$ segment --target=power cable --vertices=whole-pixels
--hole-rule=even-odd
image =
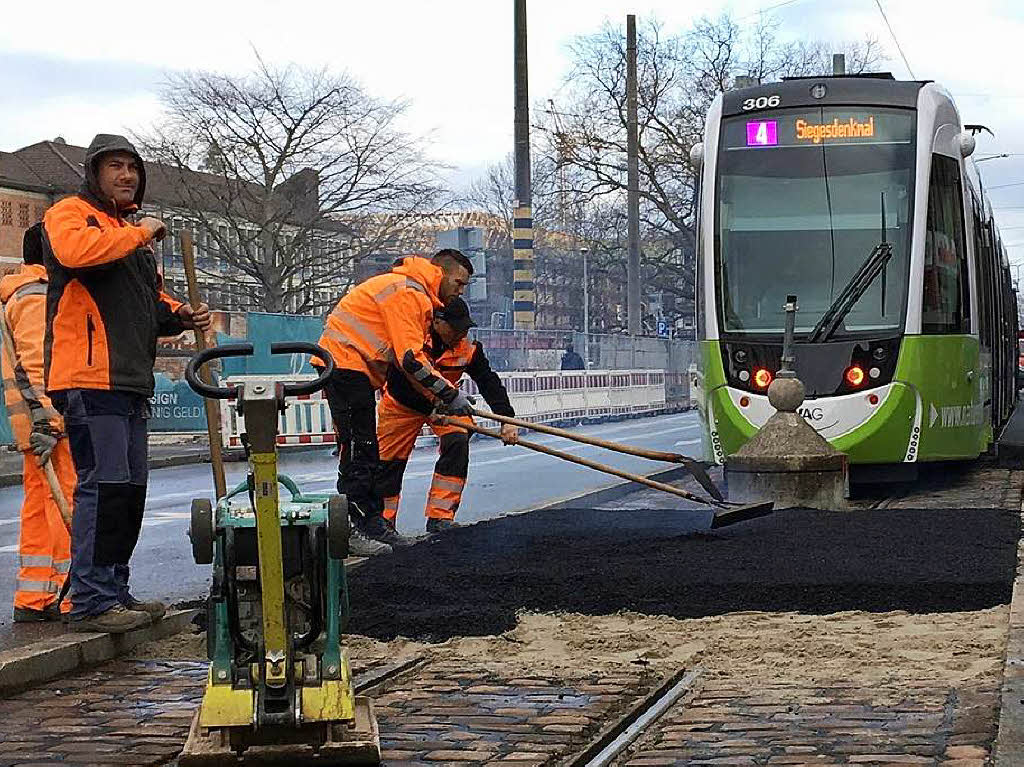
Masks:
[[[880,0],[874,0],[889,31],[900,55],[912,79],[917,79],[901,46],[891,24],[888,19]]]
[[[1024,186],[1024,181],[1019,182],[1015,182],[997,185],[988,186],[985,190],[990,191],[1006,188],[1020,186]]]
[[[782,2],[768,6],[763,7],[750,14],[739,18],[737,21],[741,21],[758,16],[770,11],[804,1],[805,0],[786,0]]]

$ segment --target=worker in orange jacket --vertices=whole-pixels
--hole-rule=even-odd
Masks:
[[[36,224],[24,234],[23,265],[18,273],[5,276],[0,282],[0,296],[4,317],[2,363],[5,402],[17,447],[24,454],[23,469],[24,498],[20,517],[19,568],[15,589],[13,618],[15,622],[51,621],[61,619],[56,600],[70,567],[70,536],[44,475],[43,465],[49,459],[59,480],[61,491],[69,504],[75,488],[75,471],[63,422],[44,391],[43,352],[46,317],[47,274],[42,262],[41,225]],[[65,601],[65,612],[71,605]]]
[[[425,509],[426,532],[439,532],[452,526],[466,483],[469,459],[469,432],[454,425],[437,423],[430,418],[436,404],[427,390],[392,365],[378,410],[378,438],[380,449],[380,467],[375,488],[382,497],[385,518],[394,526],[399,506],[403,476],[417,436],[426,423],[439,440],[439,452]],[[475,382],[492,412],[509,417],[515,417],[505,386],[491,368],[481,343],[468,341],[467,333],[474,326],[467,304],[459,297],[434,313],[429,339],[424,349],[427,356],[447,381],[456,387],[465,373]],[[505,444],[514,444],[519,437],[515,425],[504,424],[500,435]],[[473,423],[471,416],[458,416],[455,421]]]
[[[145,216],[133,221],[144,200],[146,181],[145,163],[130,142],[122,136],[101,133],[94,138],[84,158],[84,182],[79,192],[56,203],[44,215],[43,256],[49,278],[44,359],[46,390],[65,423],[78,478],[75,492],[72,545],[70,630],[74,631],[122,633],[148,625],[164,616],[165,606],[157,600],[140,600],[129,590],[129,563],[141,532],[148,479],[147,418],[155,383],[153,374],[158,336],[176,335],[186,329],[208,330],[212,319],[205,304],[193,309],[162,292],[152,244],[167,232],[160,219]]]
[[[467,257],[456,249],[443,249],[429,259],[414,256],[400,259],[390,272],[370,278],[351,289],[327,318],[319,344],[331,354],[336,368],[324,389],[339,439],[339,468],[338,491],[347,496],[353,523],[350,550],[364,556],[390,552],[391,546],[406,543],[385,520],[374,485],[379,457],[375,418],[375,392],[383,387],[389,366],[393,363],[401,373],[414,379],[451,413],[468,413],[472,402],[437,371],[423,350],[433,312],[464,292],[473,268]]]

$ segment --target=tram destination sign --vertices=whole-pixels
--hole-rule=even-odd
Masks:
[[[825,144],[877,144],[910,143],[914,137],[914,118],[912,112],[891,110],[867,111],[838,110],[788,110],[775,115],[758,115],[757,119],[738,117],[725,120],[723,126],[723,147],[728,150],[761,149],[777,147],[818,146]]]

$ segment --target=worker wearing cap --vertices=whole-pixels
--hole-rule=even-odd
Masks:
[[[70,504],[75,488],[76,474],[63,421],[44,392],[43,354],[46,314],[47,274],[43,262],[41,225],[37,224],[26,231],[23,242],[23,264],[19,272],[5,276],[0,282],[0,296],[4,315],[2,365],[5,401],[17,447],[24,454],[23,471],[24,498],[20,516],[19,569],[15,587],[13,618],[15,623],[59,620],[58,594],[68,574],[71,556],[69,533],[46,479],[43,466],[50,461],[65,499]],[[70,602],[64,601],[64,610],[70,610]]]
[[[431,419],[434,403],[428,392],[392,365],[388,372],[387,383],[377,413],[377,432],[380,449],[380,467],[376,484],[377,492],[382,498],[385,518],[394,526],[398,511],[403,475],[417,436],[426,423],[439,440],[439,452],[425,509],[427,532],[439,532],[453,525],[467,479],[469,458],[469,432],[454,425],[436,423]],[[468,330],[474,326],[467,304],[459,297],[434,313],[424,351],[434,366],[452,385],[457,386],[465,372],[475,382],[492,412],[510,417],[515,415],[506,390],[498,375],[492,370],[481,343],[467,339]],[[517,427],[506,424],[500,429],[504,444],[514,444],[518,438]],[[472,424],[470,415],[451,419]]]
[[[319,343],[332,356],[335,368],[326,385],[325,392],[339,440],[339,464],[338,491],[347,497],[352,521],[349,550],[364,557],[390,552],[392,546],[407,543],[386,521],[373,484],[378,470],[379,453],[375,421],[375,392],[383,387],[391,368],[397,376],[416,381],[431,398],[452,414],[467,413],[472,406],[468,399],[435,369],[423,349],[432,314],[463,292],[473,271],[471,261],[457,249],[441,249],[430,259],[414,256],[399,259],[389,273],[373,277],[350,289],[327,319]]]

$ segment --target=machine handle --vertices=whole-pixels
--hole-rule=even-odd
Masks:
[[[191,357],[185,369],[185,378],[192,390],[205,397],[213,399],[231,399],[235,397],[235,389],[231,387],[218,387],[206,384],[198,376],[198,370],[206,363],[216,359],[251,355],[254,349],[252,344],[242,343],[219,346],[206,349]]]
[[[270,348],[271,354],[289,354],[302,353],[309,354],[318,358],[324,362],[325,366],[318,377],[312,381],[302,383],[282,384],[283,393],[284,397],[313,393],[323,388],[335,368],[333,357],[327,351],[317,344],[308,342],[296,341],[272,343]]]
[[[279,484],[284,486],[289,492],[293,503],[309,503],[322,502],[327,496],[304,496],[295,482],[289,476],[282,474],[278,474],[277,479]],[[243,480],[233,489],[225,495],[224,500],[229,500],[234,497],[243,493],[248,489],[248,480]]]

